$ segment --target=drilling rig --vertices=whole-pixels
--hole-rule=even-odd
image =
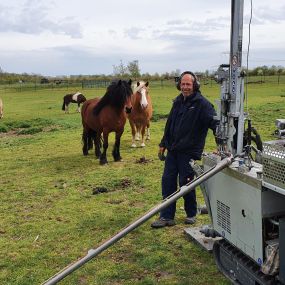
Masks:
[[[217,118],[219,122],[216,132],[216,140],[219,151],[204,156],[202,167],[192,164],[197,176],[193,181],[182,187],[178,191],[154,208],[95,249],[89,250],[87,255],[67,267],[42,284],[48,285],[55,284],[102,252],[152,217],[166,207],[200,185],[205,199],[212,225],[207,228],[203,227],[198,231],[206,237],[214,240],[213,252],[218,268],[233,284],[252,285],[285,284],[285,139],[281,139],[262,143],[259,134],[252,126],[248,114],[244,112],[244,79],[245,75],[242,69],[242,45],[244,0],[231,0],[231,36],[230,59],[228,64],[222,64],[217,71],[217,80],[221,85],[220,99],[218,103]],[[279,129],[283,130],[283,120],[278,120]]]
[[[285,140],[283,139],[262,143],[257,131],[251,126],[251,121],[248,114],[244,112],[244,74],[241,68],[242,60],[243,6],[243,0],[232,0],[231,31],[231,44],[229,64],[224,64],[219,67],[217,74],[217,80],[221,85],[221,93],[217,111],[219,122],[216,134],[216,139],[219,150],[217,154],[206,155],[203,160],[203,170],[206,171],[219,162],[229,153],[235,157],[234,162],[229,166],[202,183],[201,187],[212,222],[212,227],[202,228],[200,232],[213,237],[221,237],[214,243],[213,251],[219,270],[235,284],[285,284]]]

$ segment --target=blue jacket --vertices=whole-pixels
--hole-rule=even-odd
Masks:
[[[214,118],[216,113],[212,104],[198,91],[192,95],[188,96],[185,101],[183,95],[181,94],[174,99],[173,105],[167,120],[163,137],[159,146],[164,147],[169,151],[175,151],[192,155],[193,159],[198,160],[200,159],[203,151],[208,130],[210,127],[215,134],[217,122]]]

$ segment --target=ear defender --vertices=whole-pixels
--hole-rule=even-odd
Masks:
[[[187,71],[183,72],[180,76],[179,79],[176,83],[176,86],[179,91],[181,91],[180,86],[182,77],[186,74],[189,74],[193,76],[194,80],[193,84],[193,88],[194,92],[198,91],[200,87],[200,85],[199,81],[198,81],[196,76],[193,72],[189,71]]]

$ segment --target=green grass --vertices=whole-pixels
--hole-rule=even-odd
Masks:
[[[34,92],[12,92],[0,94],[4,104],[4,117],[0,122],[0,150],[1,158],[0,171],[1,175],[0,184],[0,284],[22,285],[39,284],[53,275],[70,263],[85,255],[90,248],[95,248],[161,201],[160,181],[164,164],[157,159],[158,144],[162,136],[166,117],[170,109],[172,99],[178,94],[175,88],[152,89],[149,85],[154,107],[154,119],[151,125],[151,140],[144,149],[140,148],[134,149],[130,148],[131,140],[130,128],[127,123],[121,142],[121,154],[124,160],[117,163],[113,162],[111,152],[115,135],[110,135],[110,146],[108,152],[109,165],[101,166],[92,153],[85,158],[82,154],[81,135],[82,131],[80,115],[76,111],[76,105],[70,105],[70,115],[61,111],[62,97],[67,92],[42,90]],[[149,221],[84,266],[62,281],[61,284],[207,284],[230,284],[217,269],[212,256],[187,239],[183,231],[184,210],[182,201],[178,201],[175,227],[159,230],[151,230]],[[254,124],[264,140],[271,140],[275,119],[284,117],[285,102],[281,95],[284,86],[265,84],[249,85],[249,111]],[[203,86],[203,93],[213,102],[219,95],[219,86]],[[103,95],[103,90],[81,90],[88,98]],[[206,147],[206,151],[213,151],[215,146],[213,136],[209,134]],[[104,187],[108,189],[107,193],[92,195],[95,187]],[[210,222],[208,216],[198,216],[198,225]],[[144,156],[149,161],[145,164],[141,164],[137,161]],[[203,203],[201,191],[197,191],[199,202]]]

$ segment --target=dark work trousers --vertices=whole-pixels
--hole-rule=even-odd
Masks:
[[[165,163],[164,172],[162,178],[162,195],[164,199],[170,195],[177,191],[177,179],[179,175],[179,185],[180,187],[184,185],[193,180],[194,176],[194,172],[192,168],[189,163],[191,159],[191,155],[187,154],[180,153],[173,151],[169,151],[166,158]],[[194,189],[189,193],[183,196],[184,200],[184,207],[187,217],[192,217],[196,216],[197,210],[196,194]],[[167,219],[174,219],[176,208],[176,201],[169,206],[160,212],[160,217]]]

